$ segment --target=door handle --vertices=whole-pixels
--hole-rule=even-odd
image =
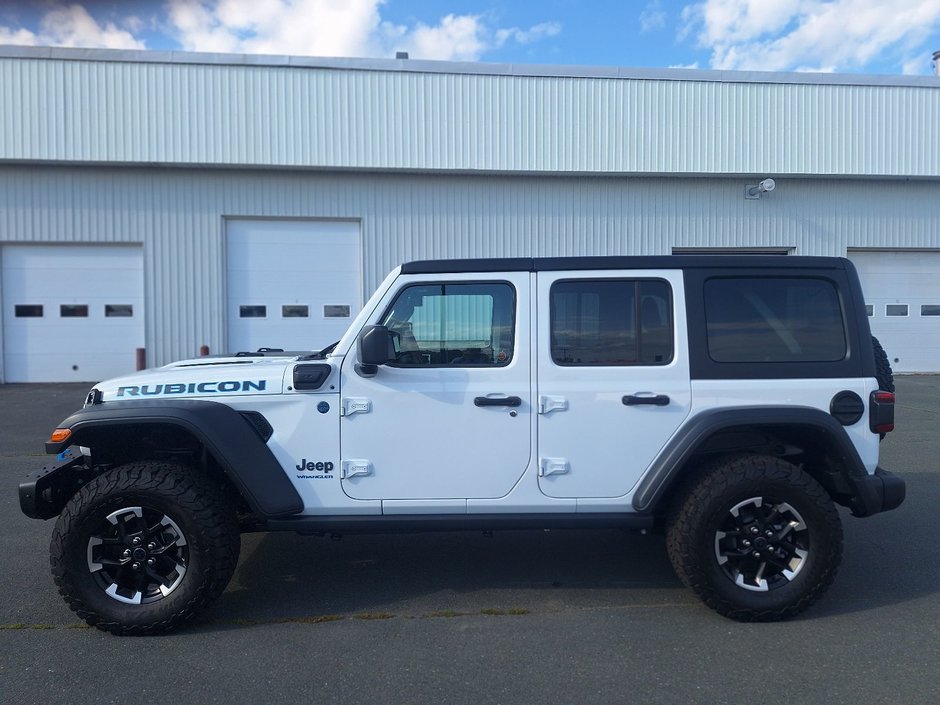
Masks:
[[[474,398],[474,404],[479,407],[496,406],[502,406],[517,407],[521,406],[522,402],[521,398],[517,396],[493,397],[479,396]]]
[[[662,394],[655,394],[646,392],[643,392],[632,395],[625,395],[622,399],[622,403],[627,406],[642,405],[667,406],[670,402],[669,396]]]

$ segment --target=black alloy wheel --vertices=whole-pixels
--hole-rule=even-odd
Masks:
[[[119,509],[109,514],[98,530],[89,537],[87,552],[87,564],[97,583],[110,597],[120,602],[131,604],[149,604],[167,597],[180,585],[186,574],[189,557],[189,547],[185,536],[175,521],[161,511],[147,507],[135,506]]]
[[[739,587],[758,592],[764,592],[781,588],[796,578],[806,564],[810,551],[810,538],[808,528],[801,514],[788,503],[758,496],[737,503],[729,509],[726,518],[715,533],[714,542],[715,556],[725,575]]]

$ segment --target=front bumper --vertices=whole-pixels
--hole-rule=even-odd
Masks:
[[[854,479],[855,490],[854,496],[850,504],[854,516],[865,517],[878,513],[895,509],[903,503],[906,495],[906,484],[902,478],[878,466],[874,474]]]
[[[93,476],[85,464],[86,458],[81,455],[61,454],[54,464],[45,466],[40,470],[29,475],[19,486],[19,496],[21,509],[27,517],[39,519],[47,519],[57,516],[74,493]]]

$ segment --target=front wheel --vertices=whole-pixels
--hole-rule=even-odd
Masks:
[[[742,456],[713,464],[695,481],[686,486],[668,519],[667,544],[670,559],[681,580],[695,591],[707,605],[724,615],[740,621],[774,621],[794,616],[814,603],[829,587],[837,571],[842,551],[842,531],[838,513],[826,490],[806,472],[776,457]]]
[[[57,586],[71,608],[89,624],[116,634],[155,634],[168,631],[191,619],[198,610],[223,592],[235,568],[241,541],[235,515],[223,493],[203,474],[170,462],[144,461],[120,466],[95,478],[69,501],[56,523],[51,544],[51,568]]]

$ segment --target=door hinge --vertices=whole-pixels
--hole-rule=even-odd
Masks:
[[[341,479],[348,479],[357,476],[366,476],[372,474],[372,467],[370,461],[366,460],[343,460],[341,470]]]
[[[371,412],[371,400],[364,398],[355,398],[349,397],[343,399],[341,415],[344,416],[350,416],[359,413],[367,413]]]
[[[543,477],[553,475],[566,474],[570,472],[570,465],[566,458],[540,458],[539,472],[539,476]]]
[[[545,414],[554,411],[563,411],[568,409],[568,401],[566,398],[558,396],[540,396],[538,402],[538,414]]]

